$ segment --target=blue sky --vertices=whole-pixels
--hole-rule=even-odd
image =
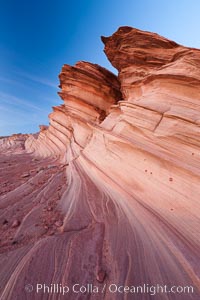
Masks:
[[[39,0],[0,0],[1,7],[0,14],[0,135],[8,135],[14,133],[20,133],[38,132],[38,124],[48,124],[48,115],[51,111],[51,107],[63,103],[57,94],[58,88],[58,75],[64,63],[72,65],[81,60],[91,61],[113,70],[103,51],[103,45],[100,39],[101,35],[108,36],[115,32],[119,26],[126,25],[149,31],[156,32],[183,45],[200,48],[199,32],[200,28],[200,0],[125,0],[121,1],[115,0]]]

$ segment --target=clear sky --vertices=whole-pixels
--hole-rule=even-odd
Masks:
[[[38,132],[38,124],[48,124],[48,115],[51,111],[51,107],[63,103],[57,94],[58,88],[58,75],[64,63],[72,65],[81,60],[93,62],[113,70],[103,51],[103,45],[100,39],[101,35],[108,36],[115,32],[119,26],[126,25],[149,31],[155,32],[186,46],[200,48],[199,32],[200,28],[200,0],[91,0],[0,0],[0,104],[0,135],[8,135],[14,133],[23,133]]]

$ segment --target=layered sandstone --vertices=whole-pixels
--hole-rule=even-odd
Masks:
[[[18,150],[19,152],[23,149],[25,149],[25,142],[31,135],[29,134],[22,134],[18,133],[20,134],[14,134],[10,136],[4,136],[0,137],[0,153],[10,152],[13,152],[14,150],[15,154]],[[37,137],[37,134],[32,135],[34,136]]]
[[[2,288],[1,295],[2,299],[15,300],[17,290],[20,300],[27,299],[27,293],[24,289],[24,284],[32,284],[35,289],[37,283],[44,283],[48,285],[56,283],[67,284],[70,288],[65,299],[104,299],[108,300],[121,299],[191,300],[200,298],[200,271],[198,267],[200,247],[199,221],[200,211],[200,175],[199,78],[200,50],[187,48],[156,34],[142,31],[128,27],[121,27],[110,37],[102,37],[106,55],[119,72],[118,77],[98,65],[81,61],[72,67],[64,64],[60,76],[60,95],[64,102],[62,106],[54,107],[49,117],[50,127],[41,126],[39,137],[29,136],[25,142],[26,150],[12,156],[13,169],[9,169],[8,158],[3,159],[7,177],[18,178],[15,182],[5,183],[0,202],[1,237],[3,242],[0,259]],[[111,292],[108,287],[113,283],[119,286],[165,286],[169,289],[173,286],[192,286],[194,291],[180,293],[146,292],[134,294],[129,292]],[[73,284],[85,285],[89,283],[96,287],[99,293],[88,291],[84,294],[73,292]],[[38,293],[28,294],[29,299],[62,299],[62,295]],[[23,157],[30,163],[24,164],[25,172],[22,173]]]
[[[55,155],[60,156],[66,152],[70,145],[74,153],[78,152],[86,146],[90,135],[92,131],[89,123],[97,124],[101,123],[104,118],[108,115],[109,109],[112,104],[116,104],[121,98],[120,86],[116,76],[104,68],[103,68],[98,65],[86,62],[79,62],[74,66],[64,65],[59,76],[61,92],[58,93],[65,103],[57,107],[53,107],[53,111],[49,116],[50,124],[48,128],[43,128],[40,132],[38,139],[32,137],[26,142],[26,146],[29,151],[35,151],[40,155],[45,156],[50,155]]]

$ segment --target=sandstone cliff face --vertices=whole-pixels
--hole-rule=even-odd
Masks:
[[[198,146],[200,117],[199,118],[200,107],[199,103],[200,89],[199,85],[200,79],[200,62],[199,58],[200,54],[200,50],[184,47],[157,35],[147,32],[142,32],[129,27],[122,27],[112,36],[108,38],[102,37],[102,39],[105,44],[105,52],[113,65],[119,70],[119,78],[121,85],[121,89],[125,102],[120,103],[121,110],[126,113],[131,111],[137,114],[136,118],[141,120],[139,127],[146,128],[152,130],[156,136],[175,137],[184,143],[185,139],[191,139],[191,143]],[[152,120],[144,123],[143,117],[137,115],[143,113]],[[132,121],[136,125],[135,120],[133,115]]]
[[[79,62],[73,67],[64,64],[60,76],[59,74],[61,92],[58,93],[64,101],[64,105],[53,108],[53,112],[49,116],[50,124],[49,128],[45,128],[41,131],[38,139],[30,138],[26,143],[26,148],[30,151],[35,151],[40,155],[45,156],[50,155],[56,155],[60,156],[68,151],[70,147],[74,154],[85,147],[92,132],[90,125],[90,123],[99,124],[108,115],[110,106],[118,102],[121,98],[120,86],[117,77],[107,70],[97,65],[86,62]]]
[[[88,299],[154,299],[158,300],[171,299],[200,299],[200,271],[198,267],[200,248],[199,220],[200,212],[200,130],[199,126],[200,98],[199,80],[200,50],[183,47],[158,35],[128,27],[121,27],[110,37],[102,37],[105,47],[105,52],[111,62],[119,71],[118,78],[100,66],[85,62],[79,62],[73,67],[64,64],[60,76],[60,95],[64,102],[62,106],[54,107],[49,117],[50,127],[42,126],[38,138],[31,136],[25,142],[27,151],[32,153],[28,180],[25,175],[18,184],[0,198],[0,220],[5,223],[0,236],[6,239],[12,237],[16,243],[3,245],[1,265],[8,256],[6,263],[9,271],[1,275],[4,286],[2,293],[3,299],[14,299],[14,292],[18,289],[22,299],[26,299],[26,293],[23,288],[26,283],[30,283],[35,287],[38,279],[47,284],[66,282],[71,287],[76,283],[83,285],[90,283],[98,287],[100,292],[105,283],[107,288],[101,293],[87,294]],[[173,286],[193,286],[193,293],[157,293],[153,296],[149,292],[135,295],[128,293],[110,293],[108,286],[113,283],[126,286],[151,285],[167,285],[169,289]],[[14,211],[16,218],[21,220],[16,232],[11,221]],[[82,299],[82,293],[74,294],[71,288],[67,296],[71,299]],[[37,170],[39,162],[44,170]],[[24,211],[18,211],[20,206],[24,206]],[[42,292],[37,299],[44,299]],[[29,299],[35,299],[32,293]],[[49,299],[54,299],[52,295],[48,295]]]

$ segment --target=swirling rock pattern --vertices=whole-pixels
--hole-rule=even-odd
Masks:
[[[70,149],[75,153],[86,146],[92,130],[89,124],[98,124],[108,115],[110,106],[117,103],[121,98],[120,85],[116,76],[104,68],[92,63],[84,62],[79,62],[74,66],[64,65],[59,76],[60,80],[60,86],[62,90],[58,93],[64,101],[64,105],[53,108],[53,113],[49,114],[50,127],[41,129],[38,139],[31,137],[26,141],[26,147],[30,152],[35,151],[43,157],[55,155],[60,156]]]
[[[142,31],[128,27],[121,27],[110,37],[102,37],[107,57],[119,72],[118,77],[101,67],[87,62],[79,62],[73,67],[64,64],[60,76],[60,95],[64,102],[62,106],[54,107],[49,117],[50,127],[41,126],[39,136],[28,135],[25,142],[25,150],[1,153],[2,189],[0,200],[1,244],[0,270],[1,300],[25,299],[63,299],[62,294],[27,292],[24,288],[27,283],[34,286],[38,283],[67,285],[71,287],[76,283],[82,285],[92,284],[99,289],[99,293],[74,293],[71,289],[64,298],[69,299],[117,299],[196,300],[200,298],[200,271],[199,267],[200,251],[200,236],[199,232],[200,218],[200,130],[199,126],[200,98],[200,53],[198,49],[186,48],[156,34]],[[193,293],[157,293],[153,295],[148,292],[136,294],[126,293],[111,293],[108,288],[113,283],[120,286],[167,285],[169,288],[173,286],[193,286]]]

